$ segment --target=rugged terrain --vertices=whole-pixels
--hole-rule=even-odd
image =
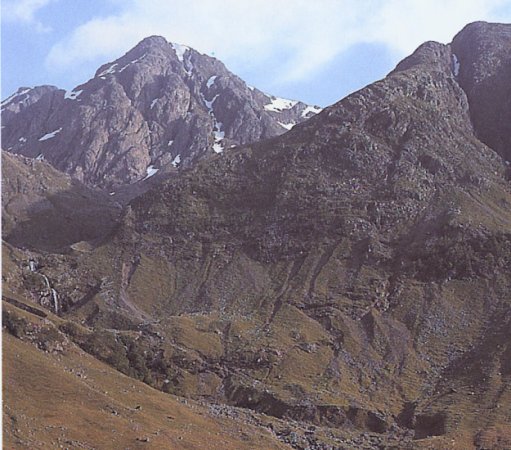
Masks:
[[[44,312],[60,335],[41,342],[64,340],[129,375],[167,393],[216,405],[234,417],[250,413],[253,421],[272,420],[273,437],[294,448],[414,448],[503,449],[511,447],[511,274],[511,195],[508,162],[511,70],[511,26],[479,22],[467,26],[447,45],[427,41],[385,78],[336,103],[282,136],[235,148],[199,161],[139,196],[123,208],[115,228],[100,227],[96,237],[42,249],[39,243],[10,240],[4,244],[4,303],[10,310],[3,324],[13,336],[28,338],[38,313],[29,310],[39,303],[59,316]]]
[[[35,247],[40,250],[65,250],[68,246],[82,242],[98,243],[115,228],[121,213],[121,207],[107,193],[90,189],[68,176],[56,170],[46,162],[2,152],[2,225],[4,238],[15,245]]]
[[[4,403],[4,448],[78,448],[82,449],[105,448],[141,449],[148,448],[204,448],[204,442],[210,449],[252,449],[257,447],[281,449],[285,448],[264,424],[244,420],[223,414],[221,409],[182,400],[155,390],[136,380],[131,379],[91,357],[68,341],[58,330],[59,320],[52,321],[29,314],[20,317],[19,309],[16,316],[32,324],[27,334],[14,337],[9,334],[4,334],[4,366],[3,381]],[[4,316],[9,319],[13,305],[4,310]]]
[[[300,102],[274,97],[248,86],[216,59],[182,45],[169,43],[163,37],[153,36],[145,39],[122,57],[99,68],[92,79],[68,92],[53,86],[41,86],[33,88],[21,88],[2,103],[2,146],[8,151],[31,157],[43,158],[55,167],[92,186],[109,187],[133,183],[160,172],[187,167],[210,154],[223,152],[225,148],[255,141],[282,134],[296,124],[314,115],[321,108],[308,106]]]

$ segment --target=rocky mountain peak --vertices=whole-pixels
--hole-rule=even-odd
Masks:
[[[55,93],[59,89],[55,86],[47,85],[32,87],[21,87],[14,93],[1,103],[2,119],[4,120],[11,114],[16,114],[25,108],[37,102],[46,95]]]
[[[175,63],[183,63],[183,57],[185,53],[194,51],[189,47],[179,44],[170,43],[164,38],[160,36],[151,36],[144,39],[134,47],[121,57],[112,62],[104,64],[98,68],[95,74],[95,78],[100,77],[105,77],[109,74],[119,74],[125,71],[129,72],[134,68],[151,67],[158,70],[163,76],[166,72],[173,71],[178,71],[180,64]],[[205,54],[201,56],[207,57]]]
[[[404,71],[416,66],[425,65],[429,67],[435,67],[439,70],[451,70],[452,65],[451,52],[448,46],[434,41],[428,41],[419,46],[412,55],[409,56],[402,60],[396,67],[392,73],[396,73],[402,71]]]
[[[159,35],[152,35],[145,38],[136,45],[132,50],[133,51],[139,49],[162,48],[168,47],[169,43],[165,38]]]
[[[15,97],[5,102],[10,113],[3,116],[2,138],[7,150],[32,157],[41,156],[56,167],[91,185],[106,187],[133,183],[156,174],[170,173],[183,167],[189,167],[197,161],[235,146],[282,134],[297,124],[311,117],[322,109],[298,102],[274,97],[247,86],[245,82],[227,70],[221,61],[182,45],[168,42],[160,36],[152,36],[145,39],[117,60],[103,65],[96,72],[94,78],[68,92],[38,90],[38,96],[17,107],[19,103]],[[27,91],[22,94],[29,97],[32,91]]]

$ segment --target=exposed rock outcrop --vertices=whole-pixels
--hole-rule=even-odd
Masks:
[[[273,97],[247,85],[216,59],[181,45],[169,43],[163,37],[153,36],[145,39],[122,57],[99,68],[92,79],[68,92],[52,87],[22,88],[2,103],[2,140],[5,150],[31,157],[43,157],[57,168],[90,185],[105,187],[131,183],[154,175],[159,171],[191,166],[194,162],[209,155],[223,152],[226,148],[279,135],[321,110],[317,107],[311,107],[300,102]]]

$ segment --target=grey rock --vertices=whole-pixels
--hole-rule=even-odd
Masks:
[[[30,157],[43,157],[55,167],[90,185],[104,187],[133,183],[156,173],[170,172],[193,165],[198,160],[222,152],[227,148],[283,134],[293,125],[301,122],[314,115],[321,108],[308,106],[303,103],[278,99],[246,85],[244,81],[232,73],[218,60],[187,47],[167,42],[164,38],[155,36],[145,39],[119,59],[100,67],[93,78],[69,92],[50,86],[23,88],[2,103],[2,137],[4,149]]]

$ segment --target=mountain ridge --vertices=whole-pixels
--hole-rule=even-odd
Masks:
[[[164,392],[220,404],[227,408],[242,407],[288,423],[290,432],[279,431],[278,439],[294,448],[460,448],[507,448],[511,442],[511,371],[509,366],[511,305],[511,191],[504,147],[508,134],[506,121],[490,122],[491,132],[477,114],[489,106],[478,101],[493,89],[492,102],[505,117],[511,25],[477,23],[467,26],[449,45],[427,41],[385,78],[348,96],[282,135],[233,148],[200,161],[131,200],[106,240],[42,253],[37,248],[10,250],[7,294],[16,300],[46,305],[50,287],[58,293],[61,317],[80,326],[60,328],[67,338],[85,351]],[[485,68],[487,59],[503,62]],[[37,263],[32,271],[28,258]]]
[[[87,184],[108,187],[132,183],[158,172],[193,165],[195,161],[212,153],[221,153],[225,148],[281,134],[321,110],[296,101],[291,101],[267,95],[254,88],[250,88],[239,78],[228,71],[220,61],[182,45],[169,43],[164,38],[154,36],[145,39],[121,57],[100,67],[93,78],[70,91],[56,90],[51,87],[22,89],[2,103],[4,149],[32,157],[43,156],[58,169],[71,174]]]

